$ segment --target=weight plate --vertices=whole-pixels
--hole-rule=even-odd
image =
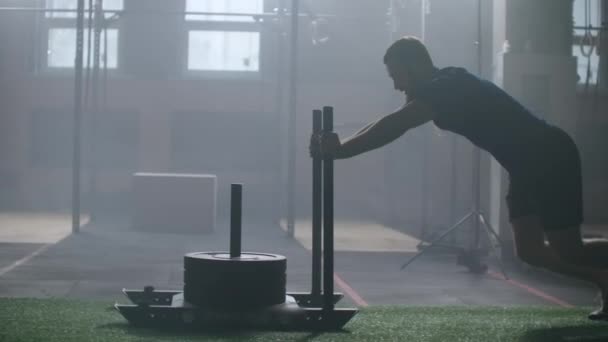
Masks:
[[[283,256],[274,254],[258,253],[241,253],[240,257],[236,258],[231,258],[229,253],[225,252],[199,252],[195,253],[190,253],[185,255],[185,262],[198,264],[202,263],[207,264],[211,263],[224,265],[227,264],[240,264],[250,262],[269,264],[284,263],[287,259]]]
[[[196,259],[205,260],[212,260],[235,261],[235,260],[242,261],[274,261],[283,260],[286,258],[280,255],[264,253],[251,253],[249,252],[241,253],[238,258],[231,258],[230,253],[226,252],[199,252],[195,253],[190,253],[185,256]]]
[[[284,303],[286,288],[286,258],[280,255],[261,253],[242,253],[239,258],[231,258],[228,252],[200,252],[187,254],[184,258],[184,299],[192,304],[217,309],[235,310],[250,309]]]
[[[222,280],[216,281],[209,279],[199,282],[186,282],[184,285],[184,297],[186,301],[195,305],[202,307],[221,310],[250,309],[254,309],[284,303],[286,290],[286,286],[285,277],[273,281],[259,282],[227,282]]]
[[[280,255],[259,253],[242,253],[240,258],[230,258],[229,253],[223,252],[202,252],[200,253],[193,253],[187,254],[184,258],[184,267],[186,272],[191,271],[207,273],[210,272],[237,272],[254,271],[266,274],[286,271],[286,258]]]

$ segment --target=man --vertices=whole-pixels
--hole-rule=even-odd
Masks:
[[[439,69],[435,67],[425,46],[416,37],[403,37],[389,47],[384,57],[384,62],[397,90],[407,94],[407,102],[402,108],[371,123],[349,138],[342,141],[334,133],[311,137],[310,156],[338,159],[350,158],[386,145],[399,137],[409,130],[431,121],[438,127],[464,136],[481,149],[489,152],[509,173],[510,183],[507,200],[517,256],[528,264],[593,283],[598,286],[602,294],[602,307],[589,315],[590,319],[608,321],[608,272],[604,270],[608,247],[606,240],[583,243],[580,228],[583,219],[580,160],[576,145],[564,131],[536,117],[513,98],[491,82],[479,79],[462,68],[450,67]]]

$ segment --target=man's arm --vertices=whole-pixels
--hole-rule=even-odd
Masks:
[[[396,112],[387,115],[374,122],[350,137],[341,142],[341,145],[335,156],[336,159],[346,159],[381,147],[393,141],[402,135],[408,130],[424,124],[433,119],[434,114],[430,108],[426,105],[416,101],[412,101],[407,104]]]
[[[376,120],[371,122],[366,125],[356,132],[353,136],[359,135],[365,132],[366,131],[378,121],[379,119]]]

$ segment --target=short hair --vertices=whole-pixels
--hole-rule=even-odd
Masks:
[[[427,49],[423,43],[416,37],[412,36],[404,36],[393,43],[387,50],[384,56],[384,64],[390,63],[388,62],[401,64],[409,68],[415,65],[422,68],[433,67],[433,62]]]

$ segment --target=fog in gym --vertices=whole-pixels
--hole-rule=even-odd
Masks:
[[[231,251],[231,228],[242,227],[241,252],[277,254],[287,257],[286,290],[321,294],[332,279],[335,290],[345,296],[336,306],[361,309],[385,305],[445,307],[450,306],[498,307],[535,306],[576,310],[586,325],[586,314],[599,305],[596,288],[591,284],[527,264],[516,255],[506,203],[509,177],[498,162],[465,138],[427,123],[410,131],[386,146],[352,158],[322,163],[322,195],[313,200],[313,159],[308,152],[315,110],[333,108],[334,131],[344,140],[372,121],[404,105],[406,96],[395,89],[382,59],[388,47],[402,36],[415,36],[425,43],[437,67],[459,66],[498,85],[542,119],[565,130],[576,141],[582,161],[584,220],[581,230],[585,240],[604,238],[608,233],[608,123],[606,94],[608,38],[604,35],[608,1],[593,0],[83,0],[84,11],[77,13],[78,0],[0,0],[0,297],[100,301],[130,304],[122,289],[184,290],[185,255],[196,252]],[[323,225],[313,224],[313,207],[322,208]],[[242,184],[242,202],[231,193],[233,184]],[[129,322],[117,311],[108,314],[120,325]],[[331,249],[322,257],[313,245]],[[313,239],[313,227],[319,227],[319,239]]]

